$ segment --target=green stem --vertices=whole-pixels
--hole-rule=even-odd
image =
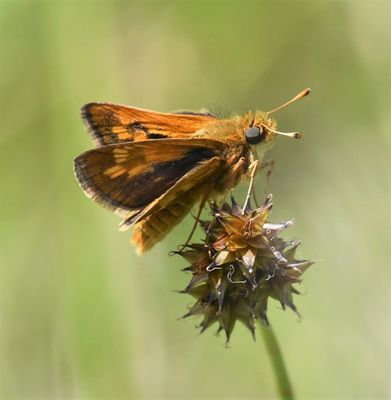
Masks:
[[[273,369],[281,400],[294,400],[294,396],[284,361],[283,356],[276,337],[271,326],[267,326],[260,322],[261,330],[264,341]]]

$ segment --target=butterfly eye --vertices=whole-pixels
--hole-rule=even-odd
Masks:
[[[263,141],[264,139],[264,135],[263,128],[254,126],[247,129],[245,133],[247,143],[252,144],[257,144]]]

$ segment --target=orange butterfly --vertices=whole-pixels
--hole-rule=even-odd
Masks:
[[[242,177],[248,177],[262,159],[264,153],[271,145],[276,134],[281,134],[296,138],[300,136],[297,132],[285,133],[276,131],[276,121],[269,117],[270,114],[307,95],[310,89],[305,89],[288,102],[269,112],[248,112],[244,116],[221,119],[209,113],[180,112],[168,114],[108,103],[89,103],[82,108],[82,117],[93,138],[96,148],[82,154],[75,159],[75,174],[85,194],[90,198],[124,218],[120,226],[121,231],[135,225],[133,240],[140,253],[149,249],[163,238],[190,210],[197,201],[201,201],[200,212],[206,200],[225,193],[238,184]],[[268,163],[260,163],[261,168]]]

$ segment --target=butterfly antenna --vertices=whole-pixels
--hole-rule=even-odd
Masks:
[[[267,112],[266,115],[268,115],[277,111],[278,111],[296,101],[306,96],[310,93],[310,88],[307,88],[303,90],[294,97],[287,102],[272,110]],[[275,132],[278,133],[280,132]]]
[[[298,132],[282,132],[270,129],[271,128],[266,128],[270,131],[276,134],[286,136],[292,138],[299,139],[301,138],[301,134]]]

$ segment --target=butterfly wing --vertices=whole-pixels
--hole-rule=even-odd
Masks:
[[[135,224],[132,240],[137,247],[140,254],[149,249],[164,238],[170,231],[173,227],[179,223],[201,197],[210,194],[213,190],[215,180],[224,172],[224,161],[218,157],[214,157],[201,163],[186,174],[171,188],[147,207],[126,220],[121,225],[121,231]]]
[[[91,134],[96,147],[107,145],[132,141],[142,141],[150,139],[184,138],[190,137],[196,132],[201,129],[206,128],[208,124],[215,122],[217,118],[210,114],[181,113],[177,114],[161,113],[143,109],[107,103],[89,103],[82,108],[81,112],[84,122]]]
[[[166,193],[173,193],[170,191],[183,177],[188,175],[200,165],[209,160],[216,158],[223,160],[221,142],[207,139],[166,139],[161,141],[156,140],[110,145],[87,151],[75,159],[75,173],[80,185],[87,196],[126,219],[135,214],[139,214],[141,210],[147,210],[155,200],[159,199]],[[162,208],[167,203],[162,202]],[[186,185],[186,189],[191,187]]]

